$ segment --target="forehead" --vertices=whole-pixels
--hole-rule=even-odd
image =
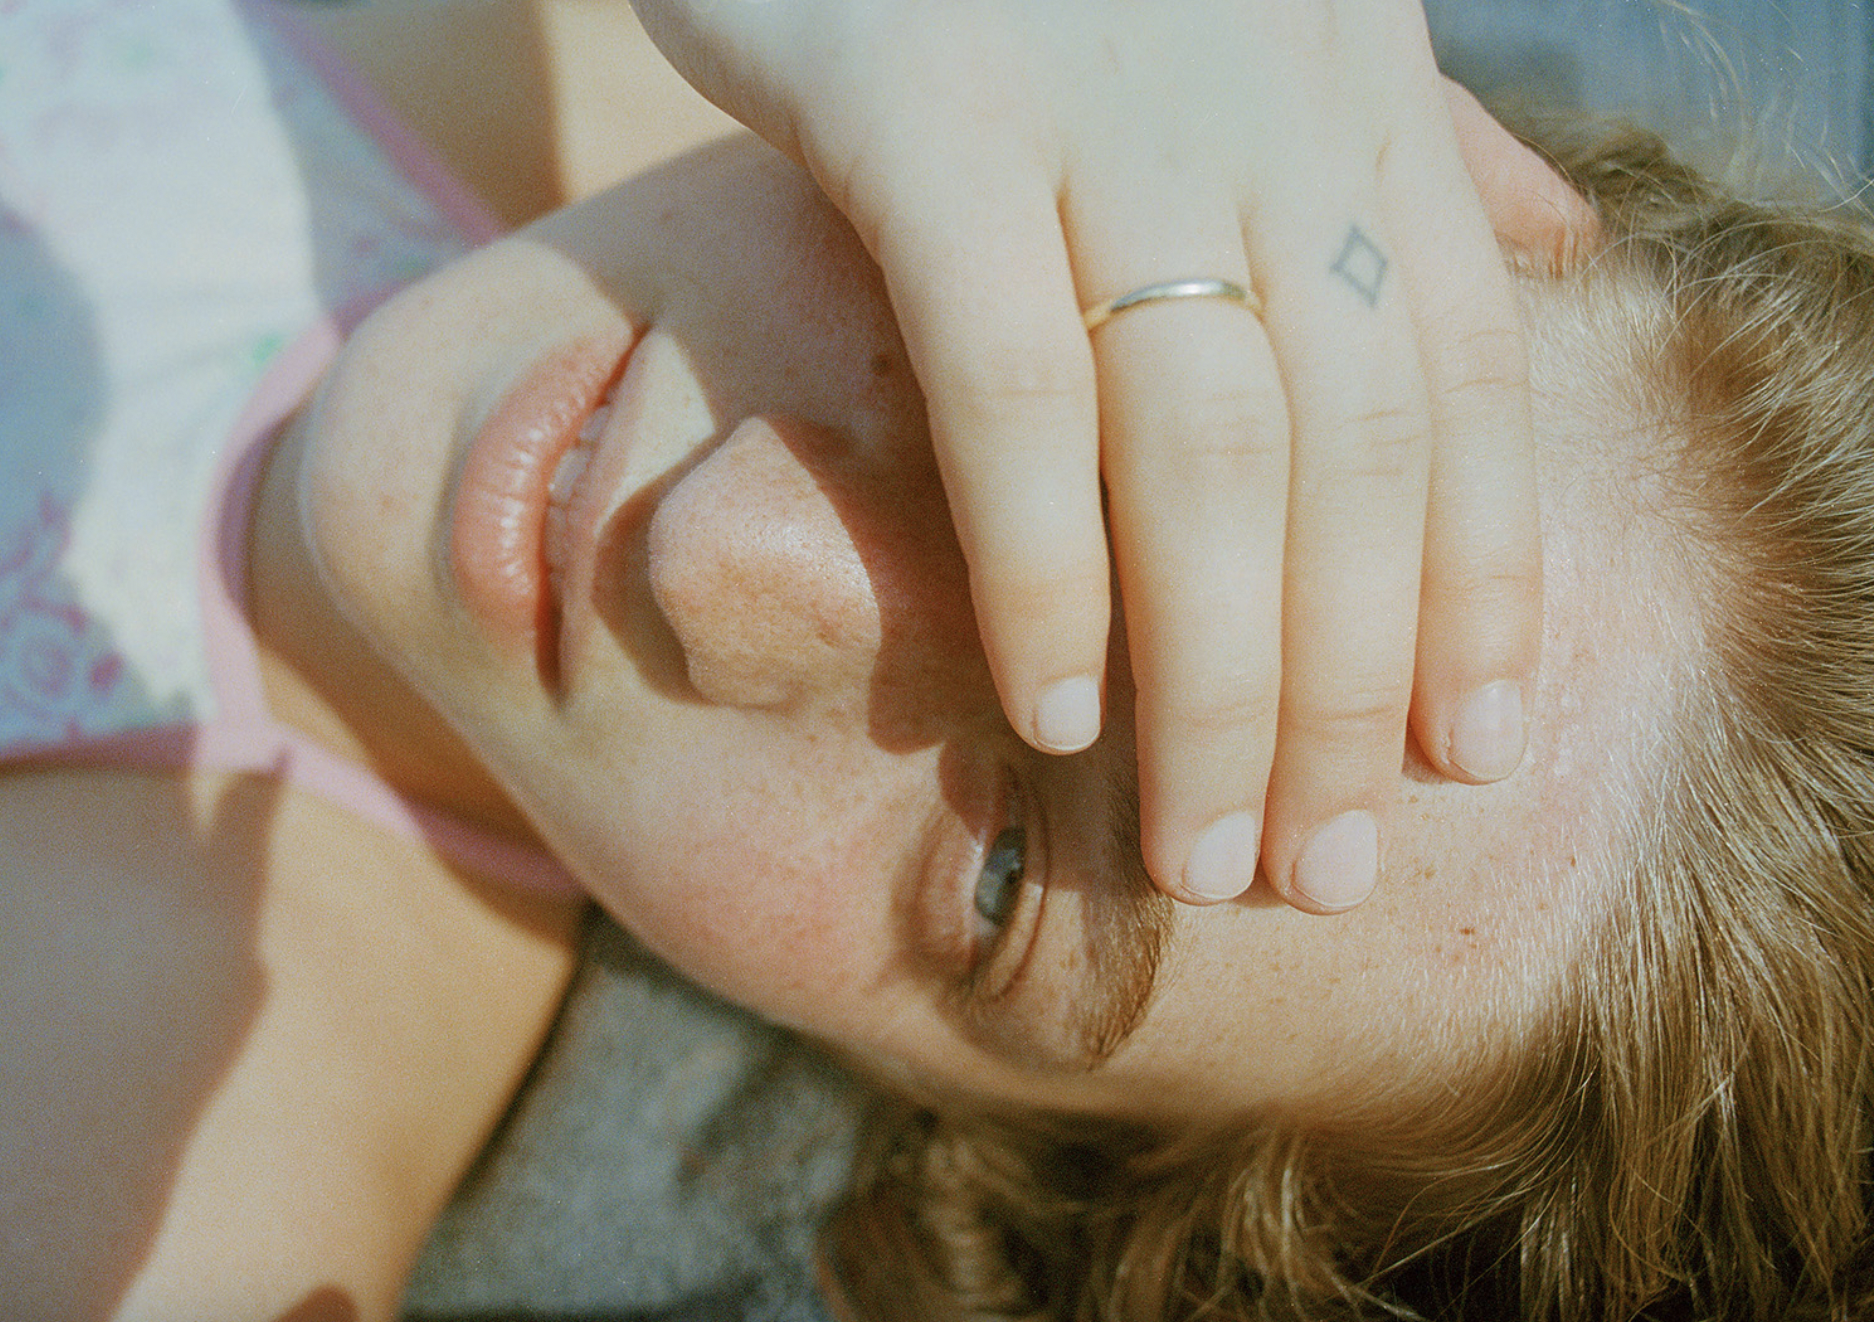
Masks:
[[[1388,830],[1387,875],[1371,900],[1349,914],[1320,919],[1265,903],[1217,916],[1186,911],[1156,1013],[1181,1021],[1181,1051],[1208,1050],[1205,1030],[1230,1016],[1267,1017],[1269,1034],[1291,1033],[1297,1081],[1333,1090],[1372,1089],[1372,1071],[1391,1063],[1399,1079],[1461,1068],[1483,1042],[1512,1042],[1567,992],[1570,971],[1588,954],[1621,889],[1639,822],[1672,751],[1676,712],[1697,676],[1699,601],[1655,492],[1665,438],[1635,409],[1640,385],[1576,302],[1588,293],[1532,292],[1530,307],[1545,576],[1544,640],[1526,761],[1514,776],[1494,786],[1465,786],[1441,779],[1409,752]],[[1252,1009],[1198,1014],[1180,1004],[1181,986]],[[1232,1067],[1227,1047],[1211,1065],[1220,1078]]]
[[[1098,1078],[1083,1080],[1080,1094],[1103,1109],[1195,1111],[1287,1105],[1337,1109],[1418,1095],[1474,1065],[1491,1045],[1509,1048],[1563,997],[1620,892],[1637,820],[1669,754],[1680,692],[1695,679],[1697,603],[1641,478],[1658,444],[1606,380],[1603,354],[1568,349],[1580,323],[1538,300],[1537,370],[1545,568],[1545,634],[1526,761],[1514,776],[1494,786],[1467,786],[1444,780],[1409,752],[1387,829],[1387,875],[1370,901],[1345,915],[1318,917],[1287,908],[1262,884],[1237,903],[1210,909],[1177,908],[1155,999],[1143,1024]]]

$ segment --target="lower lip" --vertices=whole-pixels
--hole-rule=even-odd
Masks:
[[[623,331],[580,340],[543,356],[514,383],[475,434],[464,457],[452,504],[448,560],[459,599],[495,645],[550,669],[549,649],[555,611],[543,544],[554,469],[578,440],[578,432],[622,375],[633,340]]]

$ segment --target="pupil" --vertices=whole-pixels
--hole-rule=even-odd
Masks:
[[[974,903],[977,912],[985,921],[997,925],[1005,924],[1014,909],[1023,875],[1025,851],[1025,833],[1020,827],[1009,827],[998,833],[984,862],[975,888]]]

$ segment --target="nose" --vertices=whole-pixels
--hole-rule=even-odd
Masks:
[[[689,681],[704,699],[720,705],[767,709],[866,693],[877,685],[881,667],[928,672],[934,664],[953,672],[968,650],[980,657],[964,571],[934,468],[925,461],[868,459],[834,432],[790,419],[751,416],[665,493],[648,526],[649,578],[654,599],[681,646]]]

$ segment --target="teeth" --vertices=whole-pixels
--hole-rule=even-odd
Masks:
[[[584,444],[575,446],[563,455],[556,466],[549,485],[549,497],[553,505],[563,506],[570,500],[573,490],[589,464],[591,457],[591,450]]]
[[[579,439],[582,443],[589,444],[599,439],[603,432],[612,411],[610,402],[600,404],[580,428]]]
[[[556,600],[560,594],[568,521],[568,508],[577,485],[589,466],[597,442],[603,433],[613,410],[609,393],[580,427],[576,442],[557,462],[549,483],[549,501],[545,516],[544,543],[549,592]]]

